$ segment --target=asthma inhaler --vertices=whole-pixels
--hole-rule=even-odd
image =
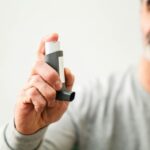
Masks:
[[[71,101],[73,100],[75,96],[75,92],[71,91],[69,91],[66,89],[65,82],[64,68],[63,59],[63,52],[64,51],[60,50],[60,42],[58,41],[52,41],[50,42],[46,42],[45,45],[45,62],[53,68],[59,73],[60,78],[63,85],[61,90],[56,92],[56,99],[62,101]]]

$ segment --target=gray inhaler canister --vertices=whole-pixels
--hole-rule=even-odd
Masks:
[[[60,78],[63,85],[62,89],[61,90],[56,92],[56,99],[62,101],[72,101],[75,97],[75,92],[71,91],[69,91],[66,89],[65,82],[64,68],[63,59],[63,52],[64,51],[60,50],[60,42],[58,41],[52,41],[50,42],[46,42],[45,45],[45,62],[53,68],[59,73]]]

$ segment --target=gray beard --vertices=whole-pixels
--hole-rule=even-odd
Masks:
[[[150,44],[149,44],[145,46],[144,49],[143,55],[145,58],[146,59],[150,61]]]

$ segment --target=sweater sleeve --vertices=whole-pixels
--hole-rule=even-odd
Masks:
[[[0,150],[28,150],[26,149],[31,150],[33,150],[38,148],[41,143],[45,133],[47,129],[46,127],[40,130],[34,134],[32,135],[24,135],[20,133],[15,129],[13,120],[11,120],[8,124],[3,127],[1,127],[0,138]]]
[[[70,119],[70,115],[67,113],[57,122],[52,124],[47,127],[40,130],[36,133],[32,135],[24,135],[20,133],[16,130],[12,121],[8,124],[3,127],[1,127],[0,138],[0,150],[62,150],[62,149],[66,150],[70,150],[73,148],[75,141],[76,137],[74,125]]]

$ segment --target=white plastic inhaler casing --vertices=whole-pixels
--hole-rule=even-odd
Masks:
[[[45,45],[45,62],[57,71],[60,77],[61,83],[62,81],[63,86],[61,90],[56,92],[56,100],[65,101],[72,101],[75,97],[75,92],[71,91],[68,91],[66,88],[65,83],[64,66],[63,56],[63,52],[64,51],[60,50],[60,42],[58,41],[52,41],[50,42],[46,42]]]

